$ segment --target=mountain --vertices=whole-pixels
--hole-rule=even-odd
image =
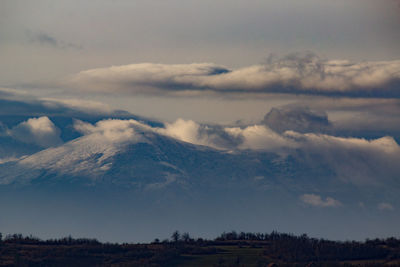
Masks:
[[[332,168],[324,166],[314,166],[302,161],[301,156],[294,154],[288,155],[260,150],[223,150],[185,142],[153,131],[134,121],[128,128],[118,129],[118,124],[109,132],[94,132],[80,137],[60,145],[42,150],[36,153],[0,164],[0,185],[28,186],[33,184],[42,186],[72,184],[83,188],[95,186],[108,186],[121,187],[136,191],[151,190],[164,190],[171,189],[197,193],[202,190],[219,189],[225,191],[229,189],[240,191],[244,189],[264,191],[274,187],[283,190],[292,190],[300,193],[309,190],[331,192],[331,188],[335,187],[335,191],[346,190],[344,183],[336,179]]]
[[[271,151],[248,149],[225,150],[186,142],[167,135],[158,128],[151,127],[145,123],[134,120],[105,120],[93,125],[79,121],[74,127],[82,135],[69,141],[20,158],[0,163],[0,208],[5,216],[1,224],[3,228],[14,233],[20,228],[50,237],[64,234],[89,235],[97,236],[105,240],[147,240],[152,237],[176,229],[186,230],[195,234],[207,233],[211,235],[229,229],[273,229],[312,233],[318,235],[339,238],[363,238],[377,224],[385,223],[387,227],[377,234],[383,235],[397,231],[395,224],[399,219],[397,213],[389,212],[399,203],[397,182],[381,184],[358,184],[349,180],[337,179],[337,168],[321,161],[317,165],[303,149]],[[384,212],[394,220],[388,224],[387,217],[382,218]]]

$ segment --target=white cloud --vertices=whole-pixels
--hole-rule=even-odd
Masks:
[[[137,142],[141,140],[141,135],[136,132],[135,128],[149,128],[149,126],[142,124],[135,120],[127,120],[109,119],[107,120],[103,120],[98,122],[94,125],[77,120],[76,120],[74,124],[74,128],[78,131],[87,136],[97,136],[101,138],[105,141],[115,143],[132,142]]]
[[[273,60],[264,65],[255,65],[232,70],[225,67],[209,63],[193,64],[181,64],[175,65],[144,63],[93,69],[80,72],[69,80],[68,84],[76,87],[94,91],[113,92],[152,94],[162,92],[166,94],[181,95],[196,91],[210,91],[220,93],[292,93],[333,94],[353,96],[371,96],[400,97],[398,86],[400,82],[400,60],[394,61],[383,61],[354,63],[342,60],[323,60],[312,54],[304,55],[291,55],[279,60]]]
[[[305,163],[310,166],[323,164],[330,167],[341,180],[359,185],[374,184],[381,184],[385,182],[395,182],[398,178],[398,173],[400,173],[400,167],[398,163],[400,160],[400,147],[392,137],[384,137],[373,140],[368,140],[360,138],[348,138],[319,134],[302,134],[290,131],[286,131],[283,135],[296,141],[300,148],[297,155],[300,161]]]
[[[324,200],[321,196],[314,194],[305,194],[301,196],[300,197],[301,201],[305,203],[306,204],[317,207],[337,207],[342,205],[341,202],[331,197],[326,197]]]
[[[394,207],[389,203],[379,203],[378,205],[378,209],[383,211],[387,210],[385,211],[390,211],[394,210]]]
[[[318,148],[330,148],[334,147],[343,148],[351,148],[363,150],[364,149],[373,149],[377,152],[388,154],[398,154],[400,151],[400,147],[393,138],[388,136],[373,140],[368,140],[360,138],[350,138],[338,137],[327,135],[310,133],[302,134],[291,131],[286,131],[284,135],[292,138],[298,141],[313,147]]]
[[[269,128],[263,125],[254,125],[243,128],[236,127],[232,128],[225,128],[225,131],[231,135],[237,137],[241,137],[242,141],[243,140],[241,144],[239,144],[238,148],[243,149],[262,149],[271,151],[275,151],[284,148],[291,147],[295,147],[296,144],[291,140],[283,136],[278,134]]]
[[[231,135],[227,129],[221,126],[215,125],[205,125],[199,124],[191,120],[179,119],[172,123],[165,123],[165,128],[154,128],[153,130],[161,134],[169,136],[176,139],[194,144],[207,146],[218,149],[235,149],[242,141],[242,136],[235,135]]]
[[[141,63],[119,66],[114,66],[107,68],[100,68],[83,71],[74,76],[69,80],[70,84],[80,87],[82,86],[88,90],[108,92],[119,91],[124,91],[128,93],[153,93],[158,92],[158,89],[176,91],[189,89],[193,86],[197,87],[192,81],[197,77],[206,77],[220,72],[229,71],[224,67],[209,63],[177,64],[173,64],[169,65],[165,64]]]
[[[207,146],[219,149],[263,149],[271,151],[278,151],[281,149],[289,147],[294,147],[295,143],[291,140],[280,135],[263,125],[255,125],[244,127],[223,127],[214,125],[202,125],[190,120],[177,119],[174,123],[165,123],[165,128],[154,128],[153,130],[159,133],[187,142],[194,144]]]
[[[62,143],[62,141],[60,138],[60,131],[53,123],[48,117],[44,116],[43,117],[27,119],[29,120],[22,122],[16,126],[9,130],[9,135],[18,140],[27,143],[32,143],[38,145],[42,147],[49,147],[58,145]]]
[[[183,141],[195,144],[206,145],[211,145],[208,140],[207,136],[201,135],[199,131],[200,131],[200,125],[192,120],[187,120],[179,119],[172,123],[166,123],[164,129],[159,129],[160,133],[164,134]]]

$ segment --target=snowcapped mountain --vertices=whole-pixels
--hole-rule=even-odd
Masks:
[[[85,135],[61,145],[49,148],[17,160],[7,162],[0,165],[0,180],[2,185],[13,184],[23,184],[38,183],[48,181],[61,183],[77,182],[84,185],[111,184],[137,189],[160,189],[171,185],[193,190],[195,186],[208,187],[222,187],[234,184],[241,186],[263,180],[264,176],[275,175],[274,171],[281,162],[280,157],[272,153],[260,153],[219,150],[210,147],[188,143],[154,131],[149,126],[133,120],[126,121],[114,120],[100,122],[96,127],[79,121],[77,127],[88,127],[90,132]]]
[[[355,189],[391,187],[396,190],[398,183],[396,176],[399,167],[391,162],[398,156],[399,148],[394,140],[388,137],[370,141],[359,139],[348,139],[322,135],[304,134],[289,132],[279,135],[263,126],[254,126],[243,129],[237,128],[225,128],[222,135],[220,129],[204,128],[190,121],[182,121],[162,127],[153,127],[146,123],[131,119],[129,120],[103,120],[93,124],[76,120],[73,126],[82,136],[65,143],[44,149],[36,153],[7,161],[0,164],[0,185],[57,184],[80,184],[81,186],[110,185],[139,190],[171,188],[190,191],[208,190],[206,188],[251,188],[255,190],[273,187],[283,190],[294,190],[298,194],[310,191],[317,192],[347,192],[350,188],[353,195]],[[235,149],[221,148],[220,139],[229,134],[235,139],[240,134],[242,139]],[[370,150],[375,153],[360,160],[351,156]],[[377,166],[366,168],[369,161],[373,162]],[[336,155],[342,155],[341,159],[333,161]],[[384,171],[378,164],[389,166]],[[347,162],[342,161],[345,157],[349,158]],[[377,173],[385,176],[377,178]],[[357,166],[348,166],[349,162]]]

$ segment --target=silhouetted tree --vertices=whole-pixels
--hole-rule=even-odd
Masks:
[[[178,230],[176,230],[176,232],[175,230],[171,236],[172,240],[176,243],[178,242],[180,238],[180,234]]]
[[[188,242],[189,242],[191,238],[190,237],[189,233],[185,232],[184,234],[183,232],[181,239],[183,240],[181,241]]]

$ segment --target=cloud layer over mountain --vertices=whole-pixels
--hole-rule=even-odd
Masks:
[[[110,93],[119,92],[130,94],[153,94],[194,95],[203,92],[225,94],[242,94],[281,93],[328,95],[333,95],[357,97],[400,97],[400,61],[376,61],[355,63],[344,60],[324,60],[313,54],[293,54],[280,59],[270,58],[266,64],[255,65],[237,69],[233,69],[209,63],[172,65],[147,63],[135,64],[94,69],[83,71],[72,77],[67,84],[77,88]]]
[[[240,127],[218,126],[199,124],[193,121],[179,119],[173,123],[165,123],[163,127],[152,126],[144,122],[133,120],[108,119],[99,121],[95,124],[76,120],[73,127],[83,136],[57,147],[44,150],[21,160],[20,163],[26,166],[45,168],[71,173],[80,172],[96,174],[108,170],[112,157],[125,149],[129,144],[144,143],[151,143],[151,136],[163,136],[196,145],[206,146],[221,152],[238,153],[249,151],[274,153],[284,158],[291,157],[307,168],[313,169],[324,168],[331,171],[342,182],[360,186],[368,185],[379,186],[398,183],[398,179],[400,155],[400,147],[392,137],[384,137],[372,140],[368,140],[361,138],[349,138],[317,133],[302,133],[291,131],[286,131],[281,134],[274,131],[267,126],[259,124]],[[58,137],[58,131],[47,117],[36,119],[31,119],[16,126],[11,132],[26,131],[29,127],[29,133],[22,135],[41,145],[47,140],[53,140],[53,145],[62,143]]]
[[[397,133],[396,126],[389,128],[384,125],[397,120],[395,115],[398,104],[396,99],[389,100],[383,99],[375,101],[363,99],[340,99],[336,102],[316,103],[310,106],[318,110],[296,105],[290,105],[280,108],[273,108],[262,121],[250,124],[232,124],[228,125],[199,123],[192,120],[178,119],[173,122],[155,122],[131,115],[107,110],[99,114],[104,108],[100,105],[90,105],[74,100],[37,100],[17,95],[11,90],[0,90],[3,94],[0,110],[3,121],[0,125],[1,162],[18,161],[26,166],[35,166],[41,168],[48,165],[50,169],[57,169],[72,173],[85,170],[85,173],[95,173],[107,171],[112,158],[131,144],[150,142],[148,136],[162,136],[197,146],[207,147],[220,153],[272,153],[284,159],[292,158],[304,168],[312,170],[324,169],[343,182],[359,186],[366,185],[378,186],[398,183],[400,148],[395,138],[389,133]],[[391,119],[386,121],[381,119],[378,125],[370,124],[368,129],[378,129],[373,135],[368,134],[351,135],[352,128],[336,121],[332,121],[326,112],[321,111],[322,105],[334,110],[352,110],[365,112],[365,116]],[[10,119],[7,115],[7,111],[16,109],[20,117]],[[353,126],[362,122],[362,117],[351,121]],[[28,116],[35,113],[39,116]]]

